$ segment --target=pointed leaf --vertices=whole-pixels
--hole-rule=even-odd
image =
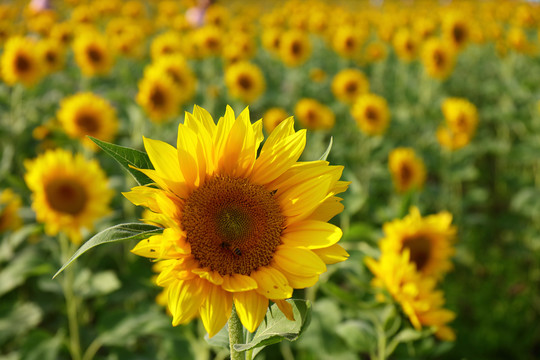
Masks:
[[[209,345],[213,347],[229,349],[229,343],[228,324],[226,324],[218,333],[211,338],[209,338],[208,334],[205,334],[204,338]]]
[[[287,300],[292,306],[295,321],[289,321],[274,303],[268,311],[265,318],[255,333],[252,339],[247,344],[238,344],[234,345],[235,350],[242,351],[265,346],[280,342],[284,339],[291,341],[295,341],[305,330],[309,324],[311,319],[311,302],[304,300],[295,299],[291,300]]]
[[[141,151],[134,149],[117,145],[102,141],[93,137],[89,138],[99,146],[102,150],[113,158],[127,171],[131,174],[138,184],[143,186],[154,182],[151,179],[141,172],[129,166],[144,169],[153,169],[152,164],[147,154]]]
[[[126,223],[107,228],[94,236],[82,245],[75,253],[57,272],[53,277],[53,279],[61,273],[64,269],[85,252],[94,247],[105,243],[132,240],[141,240],[162,232],[163,228],[143,223]]]
[[[330,139],[329,144],[326,150],[325,151],[318,160],[321,160],[326,161],[328,157],[332,147],[333,143],[333,138],[331,135]]]

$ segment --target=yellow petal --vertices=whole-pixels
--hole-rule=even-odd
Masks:
[[[200,171],[205,174],[205,162],[203,161],[199,162],[197,151],[199,144],[197,134],[190,128],[183,124],[179,124],[177,142],[177,160],[181,166],[180,168],[188,188],[192,189],[199,185],[200,175]],[[202,170],[198,169],[200,165],[204,169]]]
[[[295,133],[294,128],[294,118],[291,116],[279,123],[269,136],[266,141],[261,152],[266,148],[268,149],[273,148],[275,144],[284,139]]]
[[[207,292],[207,282],[195,276],[192,280],[173,282],[168,288],[168,304],[169,310],[173,316],[172,325],[176,326],[179,324],[187,323],[197,315],[203,302],[204,296]]]
[[[264,318],[268,307],[269,302],[268,298],[257,293],[257,292],[253,290],[251,291],[247,291],[234,293],[233,298],[236,309],[241,322],[248,331],[253,334]]]
[[[184,178],[180,169],[176,149],[169,144],[162,141],[150,139],[145,137],[143,137],[144,146],[151,161],[155,169],[160,177],[167,179],[175,183],[184,183]]]
[[[344,261],[349,258],[349,254],[339,244],[335,244],[331,246],[326,248],[312,250],[316,255],[320,257],[322,261],[326,264],[333,264]]]
[[[291,297],[293,290],[289,284],[286,277],[277,269],[270,267],[261,267],[249,275],[258,283],[257,292],[265,297],[275,299],[286,299]]]
[[[295,320],[293,312],[292,306],[288,301],[284,300],[274,300],[273,298],[272,302],[273,300],[284,315],[285,315],[288,320],[293,321]]]
[[[246,275],[238,274],[234,274],[228,275],[223,276],[222,288],[227,291],[232,292],[240,292],[244,291],[253,290],[258,287],[257,282],[251,277]]]
[[[327,222],[331,219],[336,215],[342,212],[345,206],[340,202],[344,199],[334,196],[330,196],[325,199],[314,211],[307,219],[313,220],[317,220]]]
[[[324,222],[312,220],[305,220],[287,227],[282,234],[283,241],[286,246],[297,247],[304,247],[310,249],[318,249],[331,246],[338,242],[342,236],[342,232],[341,229],[334,225]]]
[[[186,198],[188,194],[187,188],[185,183],[175,182],[169,179],[161,177],[159,173],[155,170],[151,169],[141,169],[130,165],[130,167],[134,169],[143,173],[155,182],[161,189],[168,190],[178,196],[182,198]]]
[[[220,286],[212,285],[208,285],[209,289],[206,291],[206,295],[200,307],[200,313],[201,319],[205,328],[208,333],[210,338],[212,337],[222,329],[231,315],[232,307],[232,294],[223,290]]]
[[[160,212],[155,199],[158,193],[163,191],[153,188],[146,186],[137,186],[132,188],[130,192],[123,192],[122,194],[131,202],[135,205],[139,206],[143,206],[148,208],[154,212]]]
[[[326,271],[326,266],[322,260],[310,250],[302,248],[295,248],[283,245],[277,247],[274,257],[275,264],[281,269],[285,270],[289,273],[304,277],[310,277],[316,274],[320,274]]]
[[[203,279],[207,280],[213,284],[215,285],[219,285],[223,284],[223,277],[216,271],[212,271],[208,268],[199,268],[195,269],[190,270],[199,276]]]

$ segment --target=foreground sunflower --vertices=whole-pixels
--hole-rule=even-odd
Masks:
[[[242,324],[253,333],[264,318],[270,300],[274,301],[288,318],[292,318],[291,306],[284,300],[291,297],[293,289],[310,287],[317,282],[320,274],[326,271],[326,265],[347,260],[347,253],[338,243],[343,231],[326,222],[344,209],[336,195],[346,190],[349,183],[339,181],[343,166],[329,166],[327,161],[297,162],[306,144],[306,130],[294,131],[292,117],[281,122],[258,151],[263,139],[261,119],[252,125],[247,108],[237,118],[229,106],[216,125],[207,111],[195,105],[193,114],[187,113],[183,124],[179,124],[177,148],[161,141],[144,138],[145,148],[155,169],[138,169],[153,180],[157,187],[139,186],[124,194],[133,204],[145,206],[160,217],[164,231],[138,243],[132,252],[140,256],[167,261],[157,279],[157,284],[166,288],[168,307],[173,317],[173,325],[186,323],[199,315],[210,336],[214,336],[230,318],[233,302]]]
[[[26,160],[24,164],[27,170],[24,179],[33,194],[32,207],[36,213],[37,220],[45,224],[45,230],[48,235],[55,235],[62,231],[66,232],[73,243],[80,243],[82,239],[81,228],[93,229],[94,222],[111,212],[108,205],[114,193],[108,187],[106,175],[96,160],[87,161],[81,154],[74,155],[62,149],[48,151],[32,160]]]

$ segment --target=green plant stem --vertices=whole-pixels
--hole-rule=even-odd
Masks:
[[[244,360],[244,356],[242,352],[239,352],[234,349],[234,345],[243,343],[243,327],[241,323],[233,303],[232,312],[228,322],[229,339],[230,349],[230,360]]]
[[[386,358],[386,335],[384,331],[383,327],[380,323],[376,323],[377,335],[377,360],[385,360]]]
[[[82,360],[79,331],[79,326],[77,316],[77,299],[73,290],[74,277],[73,266],[67,268],[65,271],[64,278],[62,284],[66,304],[66,308],[68,319],[70,352],[73,360]],[[61,233],[59,237],[61,248],[61,255],[63,264],[68,260],[72,252],[70,240],[68,238],[65,234]]]

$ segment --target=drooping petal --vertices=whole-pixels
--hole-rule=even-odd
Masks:
[[[330,196],[325,199],[313,212],[307,219],[312,220],[316,220],[320,221],[327,222],[335,216],[343,211],[344,205],[340,202],[344,199],[334,196]]]
[[[135,205],[147,207],[149,209],[154,212],[159,212],[159,208],[157,205],[156,198],[158,194],[162,192],[162,191],[158,189],[145,186],[137,186],[132,188],[130,192],[123,192],[122,194],[131,202]]]
[[[180,280],[171,284],[168,288],[168,302],[169,310],[173,316],[172,325],[176,326],[179,324],[187,323],[197,315],[204,299],[207,298],[208,288],[207,282],[195,276],[193,279],[184,281]]]
[[[293,321],[295,320],[293,312],[292,306],[288,301],[284,300],[276,300],[272,299],[276,304],[281,311],[286,317],[288,320]]]
[[[256,289],[258,286],[256,281],[251,277],[246,275],[238,274],[233,274],[231,275],[224,275],[223,278],[222,288],[227,291],[232,292],[241,292]]]
[[[289,284],[286,277],[278,270],[272,267],[262,267],[251,273],[251,277],[256,280],[258,285],[257,292],[265,297],[275,299],[286,299],[292,296],[293,289]]]
[[[333,245],[339,241],[342,235],[341,229],[334,225],[325,222],[312,220],[304,220],[287,227],[282,234],[283,243],[287,246],[296,247],[304,247],[310,249],[318,249],[328,247]]]
[[[209,284],[205,297],[200,308],[200,313],[201,319],[205,328],[208,333],[210,338],[220,331],[227,322],[231,314],[232,308],[232,294],[223,290],[220,286]]]
[[[236,309],[241,322],[248,331],[253,334],[264,318],[268,307],[269,299],[253,290],[251,291],[247,291],[235,293],[233,294],[233,298]]]
[[[316,255],[320,257],[322,261],[326,264],[333,264],[347,260],[349,256],[347,252],[343,247],[338,244],[333,245],[325,248],[317,249],[312,250]]]
[[[300,276],[307,277],[322,273],[326,271],[326,266],[322,260],[310,250],[303,248],[295,248],[283,245],[277,246],[277,248],[273,259],[276,265],[290,273]]]
[[[223,284],[223,278],[218,272],[214,271],[212,271],[208,268],[198,268],[192,270],[193,273],[198,275],[199,276],[203,279],[207,280],[213,284],[215,285],[219,285]]]

